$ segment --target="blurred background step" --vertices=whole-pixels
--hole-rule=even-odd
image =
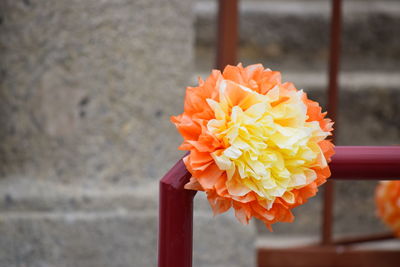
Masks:
[[[289,236],[277,238],[259,238],[256,243],[256,248],[270,248],[274,249],[285,248],[294,248],[304,246],[311,246],[317,244],[320,240],[317,238],[312,236],[298,235],[293,236]],[[355,244],[351,246],[354,249],[375,249],[380,250],[384,249],[393,250],[400,250],[400,242],[395,239],[389,239],[382,242],[378,242],[374,241]]]
[[[328,58],[329,44],[330,1],[324,0],[317,0],[255,1],[241,0],[240,5],[240,36],[239,61],[247,64],[257,62],[263,63],[274,69],[286,70],[291,69],[310,69],[321,70],[326,69],[326,62]],[[400,49],[400,2],[387,0],[381,1],[352,0],[343,2],[343,27],[342,70],[352,70],[356,69],[369,70],[388,70],[399,69]],[[198,0],[195,5],[196,17],[196,42],[197,64],[202,67],[209,67],[213,65],[215,39],[216,33],[216,1]]]

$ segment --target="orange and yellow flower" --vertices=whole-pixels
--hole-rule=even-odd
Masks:
[[[306,94],[301,90],[297,90],[292,83],[282,83],[280,73],[266,69],[260,64],[245,67],[239,66],[227,66],[222,73],[215,69],[205,81],[199,79],[198,87],[187,87],[183,113],[170,118],[185,139],[179,149],[191,151],[183,160],[192,177],[185,189],[205,191],[211,206],[215,214],[223,213],[233,206],[237,219],[246,225],[252,217],[260,218],[268,227],[275,222],[291,222],[294,218],[290,210],[303,203],[316,194],[318,186],[324,183],[331,173],[327,164],[334,153],[333,144],[325,138],[331,135],[333,122],[323,114],[318,103],[308,99]]]
[[[375,200],[377,208],[377,213],[381,218],[395,233],[400,238],[400,181],[383,181],[378,184],[376,189]]]

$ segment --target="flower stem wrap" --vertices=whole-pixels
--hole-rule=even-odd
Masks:
[[[266,69],[260,64],[245,67],[239,66],[227,66],[222,73],[215,69],[205,81],[199,79],[198,87],[187,87],[183,114],[170,118],[184,139],[179,148],[191,152],[183,160],[192,177],[185,189],[205,191],[214,214],[223,213],[233,206],[237,219],[246,225],[253,216],[262,220],[267,227],[276,222],[291,222],[294,218],[291,209],[304,203],[318,191],[317,187],[325,182],[330,175],[328,163],[334,152],[332,143],[325,139],[331,135],[333,122],[325,117],[326,113],[322,113],[318,103],[308,99],[306,94],[301,90],[297,90],[292,83],[282,83],[280,73]]]

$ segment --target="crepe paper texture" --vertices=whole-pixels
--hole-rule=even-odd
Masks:
[[[396,236],[400,238],[400,181],[381,181],[378,185],[376,189],[375,200],[377,208],[377,214],[383,221],[386,224],[395,232]]]
[[[213,70],[210,76],[204,81],[199,78],[199,86],[187,88],[183,113],[170,118],[184,139],[179,148],[190,152],[183,160],[188,170],[192,175],[190,182],[185,185],[185,189],[205,191],[214,214],[220,214],[233,207],[238,220],[246,225],[252,217],[260,219],[271,230],[271,224],[278,222],[292,222],[294,218],[291,209],[304,203],[318,191],[317,187],[324,183],[330,175],[328,163],[334,152],[334,145],[326,138],[331,135],[333,122],[322,113],[319,104],[307,98],[306,93],[295,88],[294,84],[288,82],[282,83],[280,72],[266,69],[260,64],[244,67],[240,64],[236,66],[228,65],[223,71]]]

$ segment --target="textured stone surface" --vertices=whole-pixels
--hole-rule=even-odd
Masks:
[[[22,213],[0,214],[0,231],[2,235],[0,242],[0,267],[18,267],[22,266],[37,267],[53,266],[60,267],[105,267],[116,266],[120,267],[135,266],[139,267],[156,266],[157,222],[157,211],[131,212],[122,210],[113,212],[53,213]],[[203,267],[207,266],[220,267],[226,266],[245,267],[255,266],[254,241],[254,233],[252,226],[243,226],[231,218],[223,216],[216,218],[210,218],[210,214],[208,213],[195,216],[194,256],[194,266]]]
[[[80,267],[139,266],[156,266],[157,253],[158,193],[157,183],[153,182],[133,187],[102,187],[95,189],[66,185],[45,181],[32,183],[29,179],[18,177],[0,180],[0,249],[0,267],[28,266],[37,267],[49,266],[62,267],[73,266]],[[243,226],[236,220],[231,212],[214,218],[203,193],[198,193],[195,200],[194,235],[194,249],[193,254],[194,266],[229,266],[242,267],[255,266],[254,244],[255,232],[253,225]]]
[[[142,183],[138,186],[131,187],[125,186],[112,186],[102,185],[95,188],[72,185],[62,185],[58,183],[41,180],[37,181],[29,178],[15,177],[7,177],[9,178],[0,180],[0,211],[5,213],[14,212],[22,213],[37,212],[96,212],[111,211],[121,209],[136,211],[145,210],[155,210],[158,206],[158,184],[156,181],[152,182]]]
[[[49,177],[66,182],[77,181],[92,184],[104,181],[135,184],[143,177],[154,179],[159,178],[178,157],[176,150],[179,138],[169,120],[170,115],[179,113],[192,59],[193,34],[192,23],[192,2],[175,0],[169,1],[154,0],[66,1],[11,1],[1,1],[0,12],[1,21],[0,32],[0,119],[1,123],[0,138],[1,171],[4,175],[23,171],[34,177]]]
[[[11,177],[0,180],[0,232],[2,237],[0,241],[0,266],[9,267],[29,266],[36,267],[53,266],[60,267],[75,266],[79,267],[102,266],[156,266],[157,214],[157,201],[158,191],[157,183],[154,182],[135,187],[100,187],[96,189],[67,185],[46,181],[39,181],[18,177]]]
[[[152,211],[129,213],[125,211],[114,211],[116,212],[76,213],[32,213],[0,214],[0,231],[2,235],[0,242],[1,249],[0,256],[0,266],[9,267],[29,266],[36,267],[54,266],[61,267],[73,266],[82,267],[103,267],[116,266],[120,267],[131,266],[156,266],[156,239],[157,225],[156,212]]]

